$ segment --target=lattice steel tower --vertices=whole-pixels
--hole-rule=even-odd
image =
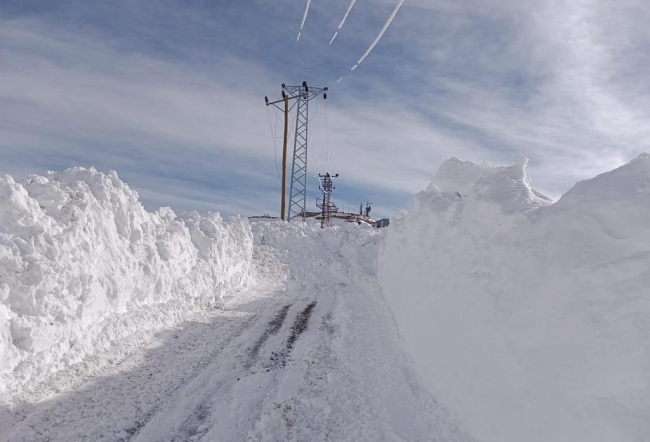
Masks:
[[[309,87],[306,81],[300,86],[287,86],[282,83],[282,100],[271,102],[265,97],[267,106],[272,105],[285,112],[285,150],[284,155],[286,155],[287,121],[289,110],[289,100],[295,100],[291,108],[296,108],[296,120],[294,142],[294,150],[290,188],[290,193],[288,217],[289,221],[297,217],[304,220],[306,205],[307,183],[308,138],[309,124],[309,101],[321,95],[327,100],[328,87],[322,88]],[[278,106],[279,102],[284,102],[284,110]],[[281,215],[284,220],[284,202]],[[284,200],[284,190],[282,196]]]
[[[290,98],[294,98],[297,100],[296,109],[296,120],[294,140],[294,151],[291,178],[288,218],[290,222],[293,218],[300,217],[304,220],[306,207],[307,181],[308,142],[309,118],[309,101],[322,94],[327,98],[327,88],[319,88],[309,87],[306,81],[300,86],[284,86],[284,90]]]

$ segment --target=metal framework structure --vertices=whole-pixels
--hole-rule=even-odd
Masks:
[[[296,119],[294,139],[294,149],[291,175],[288,220],[299,218],[304,220],[306,207],[307,187],[307,171],[309,128],[309,102],[322,94],[326,100],[328,88],[309,87],[306,81],[300,86],[290,86],[282,85],[282,100],[269,103],[266,97],[267,106],[274,105],[280,109],[278,103],[282,102],[286,103],[290,100],[296,100],[292,107],[296,109]],[[288,114],[285,110],[285,122]]]
[[[337,206],[331,202],[331,195],[334,189],[332,178],[338,177],[338,174],[334,175],[330,175],[330,173],[326,173],[325,175],[319,174],[320,182],[321,180],[320,189],[322,193],[322,198],[317,199],[317,207],[321,209],[321,228],[324,228],[326,225],[331,227],[331,221],[332,215],[338,212]]]

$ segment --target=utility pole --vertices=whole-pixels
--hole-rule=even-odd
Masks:
[[[287,150],[288,136],[288,128],[289,106],[289,99],[287,95],[283,93],[284,105],[284,129],[283,146],[282,169],[282,186],[281,209],[281,220],[284,221],[285,220],[286,188]]]
[[[285,220],[286,168],[286,150],[288,135],[289,100],[295,100],[291,108],[296,107],[296,123],[294,139],[294,150],[291,179],[288,218],[289,222],[295,218],[299,217],[304,221],[306,205],[307,183],[307,167],[309,112],[309,101],[322,94],[326,100],[328,88],[319,88],[309,87],[305,80],[301,86],[287,86],[282,83],[282,99],[270,103],[265,96],[266,106],[273,105],[277,108],[284,111],[285,116],[284,133],[282,197],[281,220]],[[284,110],[277,106],[279,102],[284,102]]]
[[[330,175],[330,173],[326,173],[325,175],[319,174],[319,177],[321,182],[320,189],[322,193],[322,198],[317,200],[317,205],[321,210],[321,229],[326,226],[331,226],[331,215],[338,212],[337,206],[331,202],[331,194],[334,190],[332,178],[336,178],[340,174]]]

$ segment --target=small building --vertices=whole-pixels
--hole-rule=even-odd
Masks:
[[[383,228],[389,226],[390,223],[389,219],[385,218],[377,221],[373,224],[374,227],[379,228]]]

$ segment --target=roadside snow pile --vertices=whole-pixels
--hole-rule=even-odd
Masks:
[[[455,412],[473,437],[486,442],[611,441],[646,441],[650,432],[650,202],[650,155],[644,154],[627,165],[578,184],[554,204],[531,188],[525,172],[526,160],[518,160],[513,166],[492,168],[452,159],[443,164],[429,188],[416,196],[409,212],[390,226],[380,258],[380,281],[393,309],[401,333],[426,385],[433,391],[440,403]]]
[[[382,236],[379,230],[366,225],[351,223],[321,230],[319,223],[309,220],[305,223],[267,222],[252,222],[251,227],[254,237],[255,245],[272,247],[280,253],[283,261],[293,270],[290,274],[288,284],[296,284],[303,288],[328,284],[350,284],[351,280],[361,278],[374,283],[376,279],[377,257],[377,248]]]
[[[183,319],[186,313],[215,305],[225,295],[248,285],[251,279],[253,238],[247,221],[238,217],[226,222],[218,214],[200,215],[195,212],[177,217],[170,208],[162,208],[152,213],[146,211],[138,200],[138,194],[121,181],[115,172],[104,174],[92,168],[73,168],[63,172],[31,177],[18,184],[9,176],[0,177],[0,393],[80,360],[85,356],[110,347],[113,342],[133,334],[155,330]]]

